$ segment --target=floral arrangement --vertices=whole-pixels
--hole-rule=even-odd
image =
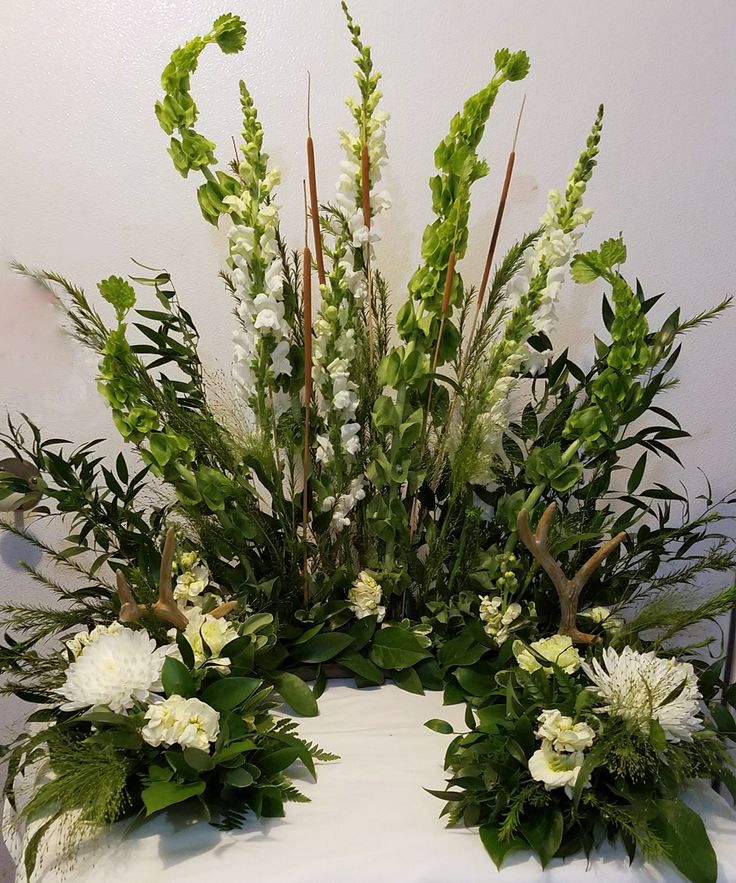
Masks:
[[[339,135],[345,156],[333,201],[319,201],[311,130],[306,141],[305,246],[289,251],[279,226],[278,170],[270,163],[252,95],[241,81],[242,135],[234,161],[218,168],[214,144],[199,131],[190,80],[207,45],[232,54],[245,48],[245,24],[234,14],[217,18],[210,32],[173,51],[156,111],[176,170],[204,177],[196,195],[204,218],[227,234],[224,285],[234,304],[233,390],[214,389],[198,356],[198,332],[165,270],[101,280],[98,293],[111,309],[107,321],[81,289],[55,273],[16,268],[59,296],[71,333],[99,357],[98,387],[132,456],[108,463],[88,444],[44,438],[30,419],[10,420],[0,439],[19,468],[0,473],[2,498],[19,501],[34,493],[36,525],[60,516],[70,529],[60,549],[18,526],[0,525],[37,545],[66,580],[28,564],[26,570],[61,602],[52,606],[3,604],[2,689],[42,706],[29,717],[34,727],[9,746],[11,800],[17,771],[39,764],[52,775],[20,810],[29,820],[54,806],[53,819],[72,819],[70,839],[115,819],[198,799],[216,825],[239,825],[247,812],[272,816],[298,794],[284,774],[289,764],[332,757],[299,739],[290,720],[272,714],[275,692],[298,714],[312,715],[329,676],[353,676],[358,687],[392,681],[408,691],[443,690],[446,703],[466,703],[469,733],[455,735],[447,754],[449,823],[474,825],[498,865],[512,848],[533,849],[544,863],[619,836],[627,850],[670,859],[692,882],[717,879],[708,837],[679,796],[690,778],[716,778],[736,791],[724,740],[736,736],[718,650],[691,629],[732,609],[736,588],[703,589],[701,579],[727,578],[736,550],[719,525],[735,497],[714,500],[709,486],[692,507],[686,494],[644,480],[651,456],[680,461],[672,445],[689,434],[660,401],[672,383],[683,334],[720,316],[730,301],[688,318],[675,309],[657,326],[649,318],[658,300],[622,274],[627,250],[620,235],[587,252],[577,248],[592,211],[583,203],[601,146],[602,106],[563,191],[552,190],[541,220],[495,263],[495,250],[516,151],[512,151],[480,286],[463,281],[471,186],[489,170],[477,151],[501,87],[524,78],[530,66],[525,52],[497,51],[490,82],[467,100],[435,152],[436,174],[430,180],[433,215],[423,234],[420,264],[408,283],[408,296],[392,320],[390,291],[379,266],[379,219],[392,200],[378,185],[386,158],[386,123],[371,52],[344,3],[360,97],[347,101],[354,128]],[[604,336],[586,368],[554,349],[555,309],[568,270],[574,284],[601,284]],[[80,788],[103,767],[111,771],[101,792]],[[29,874],[46,827],[40,827],[25,852]]]

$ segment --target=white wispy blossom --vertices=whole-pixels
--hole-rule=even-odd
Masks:
[[[620,653],[609,647],[603,650],[601,660],[596,659],[582,664],[582,669],[595,687],[604,704],[595,711],[628,720],[646,734],[649,730],[650,721],[655,720],[660,724],[668,742],[692,742],[693,734],[704,727],[699,715],[701,695],[693,666],[676,660],[660,658],[652,651],[641,653],[627,646]]]

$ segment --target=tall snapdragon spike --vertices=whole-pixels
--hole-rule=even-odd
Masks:
[[[331,270],[322,289],[322,300],[315,326],[313,377],[321,395],[323,427],[317,438],[317,459],[322,465],[322,476],[327,495],[322,504],[324,509],[333,507],[333,526],[338,530],[348,525],[347,515],[355,504],[355,493],[362,493],[362,480],[353,467],[361,447],[361,426],[358,417],[360,379],[357,375],[357,347],[362,336],[363,316],[367,317],[369,333],[372,337],[371,281],[370,271],[375,235],[373,224],[375,217],[391,204],[386,191],[375,191],[386,159],[385,126],[388,116],[376,110],[382,94],[376,89],[380,74],[374,72],[370,49],[360,39],[360,29],[343,3],[352,42],[358,52],[356,78],[360,91],[360,102],[350,98],[346,100],[356,124],[355,132],[341,131],[340,140],[345,153],[338,182],[337,210],[334,214]],[[334,490],[345,490],[337,496]]]
[[[284,269],[277,240],[279,213],[271,192],[279,179],[278,168],[268,169],[268,155],[262,151],[263,132],[250,94],[241,80],[240,89],[243,117],[243,141],[238,169],[240,192],[223,198],[233,222],[228,234],[234,293],[238,301],[237,312],[241,327],[234,335],[235,349],[234,377],[246,401],[253,410],[262,431],[270,427],[271,407],[277,416],[289,407],[288,381],[292,373],[289,315],[284,302]]]
[[[503,434],[508,427],[510,394],[523,371],[536,372],[544,366],[547,354],[538,352],[529,346],[528,339],[537,334],[549,334],[556,322],[555,306],[564,279],[565,269],[592,214],[591,210],[582,207],[582,199],[596,163],[601,132],[603,110],[601,106],[584,150],[568,180],[565,196],[556,190],[550,191],[546,213],[540,218],[541,233],[523,254],[521,269],[507,287],[504,307],[506,319],[502,335],[489,346],[472,377],[467,378],[473,393],[466,397],[454,459],[457,464],[475,462],[476,473],[470,476],[463,474],[464,480],[482,480],[481,471],[488,470],[490,461],[500,450]],[[480,445],[482,439],[483,453],[469,458],[469,449]]]
[[[461,260],[467,250],[470,189],[473,183],[487,174],[488,166],[476,153],[498,91],[504,82],[524,79],[529,69],[529,60],[525,52],[510,53],[506,48],[495,53],[495,73],[487,86],[467,100],[462,111],[453,118],[449,132],[435,151],[435,163],[439,173],[430,180],[435,219],[424,231],[422,246],[423,262],[409,281],[410,297],[397,316],[397,327],[403,341],[412,342],[424,353],[431,352],[438,334],[445,281],[450,253],[455,250],[457,261]],[[440,362],[446,361],[453,356],[459,344],[459,333],[450,319],[452,309],[459,301],[463,287],[460,275],[456,274],[450,301],[450,311],[445,326]]]

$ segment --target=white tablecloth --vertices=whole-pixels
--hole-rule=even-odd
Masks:
[[[513,853],[499,874],[484,850],[476,831],[446,828],[438,816],[443,804],[422,788],[443,788],[442,760],[448,739],[421,726],[429,718],[443,717],[462,730],[462,706],[443,707],[441,694],[412,695],[392,685],[359,691],[344,681],[331,682],[320,702],[320,717],[300,721],[301,734],[342,757],[338,762],[318,765],[319,782],[315,785],[304,779],[296,783],[313,801],[308,804],[288,804],[285,819],[249,823],[243,830],[222,834],[204,822],[195,822],[174,814],[150,820],[123,836],[122,826],[80,850],[72,866],[57,865],[52,845],[41,858],[33,883],[102,883],[200,883],[242,881],[265,883],[475,883],[499,880],[503,883],[639,883],[657,881],[680,883],[683,879],[671,866],[643,864],[639,859],[630,869],[623,850],[606,846],[589,865],[584,858],[553,862],[544,872],[529,854]],[[719,883],[736,883],[736,814],[706,786],[689,793],[687,802],[702,815],[719,857]]]

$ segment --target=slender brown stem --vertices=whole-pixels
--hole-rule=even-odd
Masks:
[[[308,98],[307,121],[308,130],[307,147],[307,157],[310,198],[310,210],[312,221],[315,254],[319,281],[321,285],[326,284],[326,278],[321,236],[318,198],[317,193],[315,157],[313,140],[311,134],[311,75],[309,75],[308,84]]]
[[[308,606],[309,596],[308,544],[307,538],[309,517],[309,463],[310,419],[312,388],[312,338],[311,253],[309,247],[305,244],[303,255],[303,326],[304,348],[304,435],[303,458],[303,489],[302,493],[303,503],[302,519],[303,539],[303,583],[304,604]]]

